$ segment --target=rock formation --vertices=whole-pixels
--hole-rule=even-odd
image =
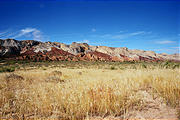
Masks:
[[[135,50],[131,50],[125,47],[117,47],[97,46],[93,46],[89,45],[86,43],[79,43],[73,42],[73,43],[69,45],[63,44],[65,43],[51,42],[42,42],[31,40],[24,40],[20,41],[12,39],[3,39],[5,40],[0,39],[0,58],[3,59],[11,59],[24,60],[43,61],[50,60],[55,61],[53,60],[61,61],[59,60],[76,61],[80,61],[78,60],[87,61],[121,61],[119,62],[126,61],[147,61],[151,62],[154,61],[154,62],[167,60],[180,62],[180,55],[178,54],[174,54],[170,55],[165,53],[158,54],[152,51]]]

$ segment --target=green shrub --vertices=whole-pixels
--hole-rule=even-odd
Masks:
[[[180,65],[178,64],[174,64],[172,67],[172,69],[179,68]]]
[[[1,67],[0,70],[0,72],[14,72],[15,71],[15,67]]]
[[[110,69],[112,70],[114,70],[117,69],[113,66],[112,65]]]
[[[180,64],[178,63],[167,61],[165,63],[164,61],[161,65],[162,68],[171,69],[179,68]]]
[[[144,64],[142,64],[142,68],[146,68],[148,67]]]
[[[130,69],[136,69],[136,66],[134,65],[130,67],[132,68]]]

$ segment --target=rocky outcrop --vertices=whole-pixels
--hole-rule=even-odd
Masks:
[[[180,62],[180,55],[178,54],[174,54],[170,55],[165,53],[159,54],[156,53],[152,51],[136,50],[131,50],[125,47],[120,47],[114,48],[116,47],[98,46],[93,46],[89,45],[86,43],[79,43],[73,42],[73,43],[69,45],[63,44],[65,43],[51,42],[42,42],[31,40],[27,40],[19,41],[12,39],[6,39],[4,40],[0,40],[0,58],[7,59],[12,58],[10,59],[27,60],[25,59],[37,61],[55,60],[60,61],[58,60],[79,61],[79,60],[86,61],[121,61],[119,62],[126,61],[147,61],[151,62],[154,61],[154,62],[166,60],[176,61]]]
[[[112,57],[110,55],[103,53],[95,51],[91,52],[89,52],[85,54],[78,54],[77,57],[81,59],[80,60],[96,61],[112,61]]]
[[[11,39],[7,39],[5,40],[0,40],[0,56],[9,57],[17,55],[20,55],[21,47],[21,42],[20,42],[16,40]]]

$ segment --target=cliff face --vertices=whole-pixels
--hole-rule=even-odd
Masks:
[[[86,43],[78,43],[74,42],[70,45],[67,45],[63,43],[53,42],[45,42],[45,43],[37,41],[32,40],[28,40],[18,41],[13,39],[9,39],[1,40],[0,38],[0,58],[10,59],[25,60],[27,59],[36,61],[45,60],[58,60],[79,61],[79,60],[86,61],[165,61],[163,60],[179,61],[180,63],[180,55],[178,54],[168,55],[170,54],[158,54],[152,51],[134,50],[129,50],[129,49],[125,47],[121,47],[113,48],[115,47],[97,46],[93,46],[89,45]]]

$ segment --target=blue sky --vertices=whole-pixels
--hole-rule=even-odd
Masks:
[[[60,1],[56,0],[52,1],[32,1],[14,0],[16,1],[0,0],[0,39],[9,38],[13,38],[19,40],[32,39],[42,41],[62,42],[63,43],[70,44],[73,42],[86,42],[91,45],[98,45],[116,47],[127,47],[130,49],[134,49],[151,50],[160,53],[178,53],[180,44],[179,42],[180,38],[180,1],[174,0],[163,0],[151,1],[143,0],[135,1],[137,0],[129,1],[122,0],[120,1],[105,1],[101,0],[97,1],[88,1],[84,0],[78,1],[74,1],[70,0],[66,1]]]

